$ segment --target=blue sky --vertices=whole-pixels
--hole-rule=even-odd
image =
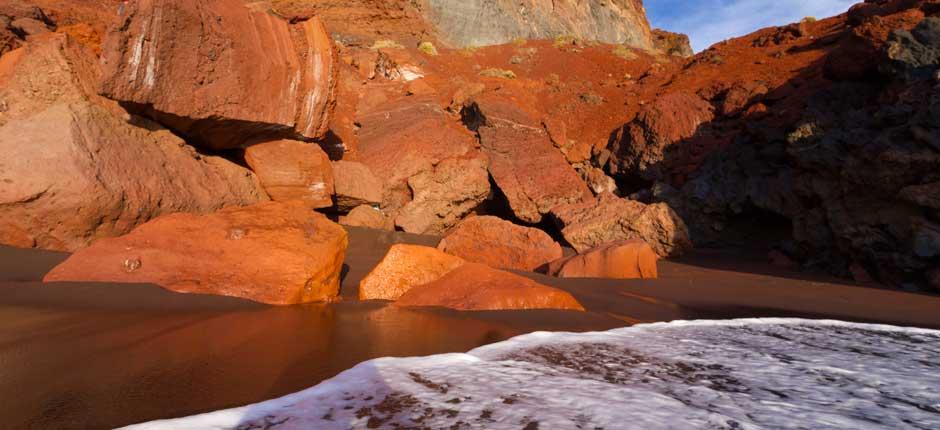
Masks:
[[[862,0],[645,0],[644,4],[653,27],[686,34],[690,36],[694,51],[698,52],[722,40],[747,34],[761,28],[795,22],[807,16],[822,18],[843,13],[853,4]]]

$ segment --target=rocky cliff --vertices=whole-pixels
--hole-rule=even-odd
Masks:
[[[585,1],[563,0],[424,0],[427,20],[435,26],[442,40],[456,47],[481,46],[504,44],[519,39],[552,39],[565,36],[614,44],[625,44],[636,48],[653,49],[650,27],[641,0],[591,0]]]

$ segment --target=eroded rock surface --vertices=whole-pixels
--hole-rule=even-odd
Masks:
[[[374,175],[369,167],[358,162],[340,160],[332,163],[332,167],[337,208],[342,211],[349,211],[361,205],[371,205],[376,206],[382,203],[384,185],[383,181]]]
[[[490,159],[490,172],[496,184],[506,197],[515,217],[530,223],[537,223],[554,207],[579,201],[592,195],[586,184],[568,162],[559,150],[555,148],[540,122],[533,120],[529,114],[511,101],[491,96],[482,96],[474,99],[464,110],[465,122],[479,133],[482,150]]]
[[[346,230],[298,202],[267,202],[250,207],[225,209],[209,215],[175,214],[158,218],[139,227],[126,236],[104,239],[76,253],[46,276],[44,281],[90,281],[156,284],[176,292],[233,296],[269,304],[283,305],[331,300],[338,295],[342,266],[348,241]]]
[[[0,113],[0,147],[5,155],[0,166],[0,243],[58,250],[75,250],[101,238],[123,234],[154,217],[173,212],[209,212],[226,206],[251,204],[268,199],[251,172],[220,157],[202,155],[170,132],[147,120],[127,116],[116,105],[95,95],[93,89],[98,74],[93,54],[68,36],[51,34],[34,38],[27,46],[0,58],[0,103],[5,107]]]
[[[239,0],[141,0],[125,3],[119,24],[108,33],[103,49],[101,91],[105,96],[121,102],[130,109],[151,117],[209,148],[219,149],[235,147],[249,141],[267,137],[283,137],[317,139],[325,137],[334,103],[337,70],[333,43],[321,22],[314,18],[292,26],[286,21],[266,11],[251,8]]]
[[[549,2],[534,0],[422,0],[426,5],[426,17],[436,28],[444,41],[458,47],[506,44],[518,39],[552,39],[562,36],[566,36],[615,44],[626,44],[638,48],[649,49],[653,46],[649,27],[642,1],[637,0],[587,1],[566,0]]]
[[[486,159],[477,154],[473,156],[449,158],[440,162],[431,169],[409,178],[408,184],[413,196],[412,200],[403,207],[396,219],[396,224],[406,232],[420,234],[442,234],[452,227],[490,196],[490,185]]]
[[[535,228],[520,226],[493,216],[476,216],[464,220],[445,236],[439,244],[438,249],[471,262],[485,264],[498,269],[532,271],[563,256],[561,246],[543,231]]]
[[[603,194],[590,201],[556,207],[552,213],[560,225],[565,240],[579,252],[586,252],[592,248],[616,241],[632,239],[641,239],[648,243],[660,257],[678,256],[691,249],[692,245],[685,223],[669,206],[663,203],[648,205],[636,201],[619,198],[611,194]]]
[[[268,195],[274,200],[279,201],[299,200],[311,208],[325,208],[333,206],[334,178],[331,164],[328,155],[316,144],[287,140],[277,140],[252,145],[245,149],[245,159],[249,167],[255,172]]]

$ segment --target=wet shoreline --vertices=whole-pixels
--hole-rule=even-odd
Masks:
[[[537,280],[569,291],[590,310],[586,312],[547,311],[462,313],[439,309],[400,309],[381,302],[355,302],[355,286],[393,243],[401,242],[432,244],[436,238],[352,230],[342,300],[338,303],[274,308],[232,298],[175,294],[150,285],[78,284],[39,284],[42,274],[66,256],[62,254],[0,247],[0,302],[0,412],[7,428],[106,428],[227,408],[269,399],[310,387],[360,362],[384,356],[415,356],[464,351],[533,331],[599,331],[645,322],[697,319],[760,317],[797,317],[940,328],[940,297],[865,287],[787,271],[719,252],[703,251],[678,261],[662,262],[658,281],[559,280],[531,274]]]

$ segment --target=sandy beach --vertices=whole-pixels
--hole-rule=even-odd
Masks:
[[[0,247],[0,328],[0,397],[7,399],[0,407],[8,428],[108,428],[156,419],[183,416],[261,401],[310,387],[362,361],[385,356],[403,357],[465,351],[533,331],[596,331],[654,321],[756,317],[800,317],[940,328],[940,297],[849,284],[785,270],[742,257],[740,252],[702,250],[680,260],[660,262],[660,279],[649,281],[563,280],[529,273],[538,281],[570,291],[589,312],[547,311],[458,312],[441,309],[400,309],[379,301],[356,302],[356,285],[394,243],[434,244],[436,238],[353,228],[351,233],[341,302],[276,308],[224,297],[176,294],[151,285],[90,284],[44,284],[39,281],[45,272],[65,258],[65,254]]]

